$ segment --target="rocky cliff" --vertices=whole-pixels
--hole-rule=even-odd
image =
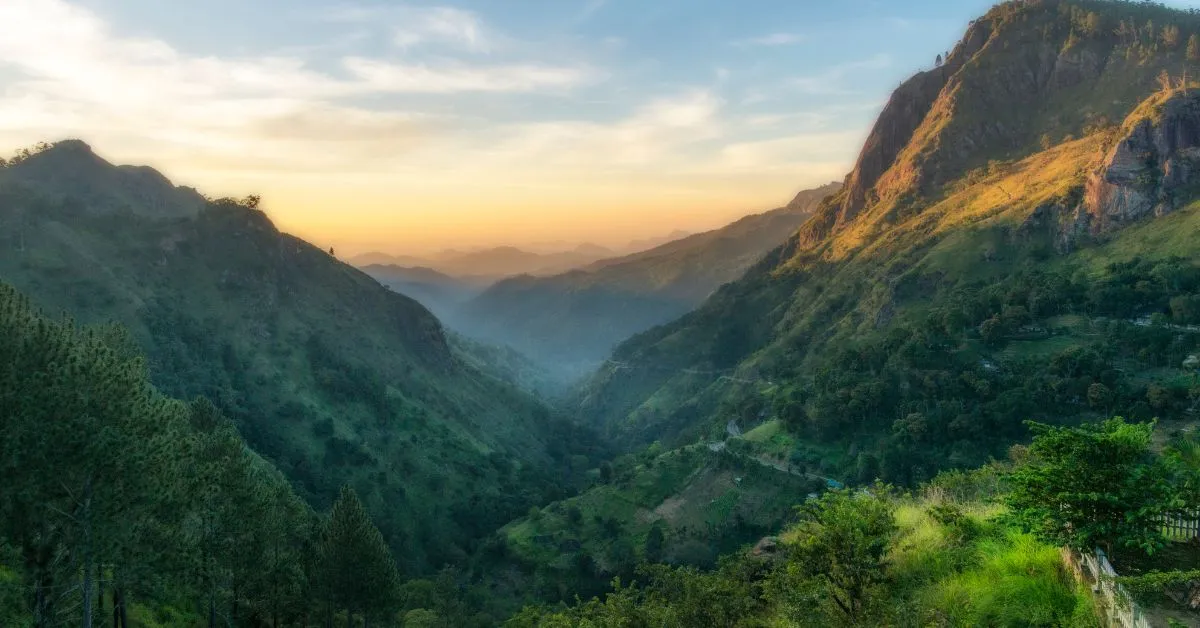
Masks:
[[[1094,234],[1112,230],[1148,215],[1162,215],[1194,199],[1200,187],[1200,93],[1176,91],[1157,95],[1135,111],[1122,127],[1122,136],[1106,155],[1100,168],[1089,175],[1082,209],[1077,214],[1077,228]]]
[[[971,25],[942,66],[915,74],[895,90],[866,140],[853,170],[846,178],[844,196],[821,208],[789,246],[798,254],[853,226],[863,243],[900,218],[929,206],[943,195],[945,186],[990,163],[1020,160],[1048,145],[1089,133],[1124,118],[1155,89],[1155,77],[1161,70],[1178,77],[1187,63],[1181,43],[1167,41],[1160,31],[1146,25],[1146,18],[1157,16],[1153,7],[1044,0],[1000,4]]]

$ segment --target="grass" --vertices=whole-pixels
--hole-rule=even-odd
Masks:
[[[1002,510],[996,505],[980,503],[958,504],[963,523],[946,525],[930,515],[931,502],[924,500],[902,500],[894,511],[900,530],[899,538],[889,556],[892,574],[901,590],[907,592],[925,612],[923,624],[958,626],[1095,626],[1093,605],[1063,566],[1058,548],[1041,543],[1031,536],[1014,531],[994,518]]]
[[[1096,247],[1081,250],[1074,257],[1095,272],[1101,272],[1108,264],[1139,258],[1151,260],[1178,257],[1193,258],[1200,254],[1200,201],[1196,201],[1168,215],[1151,219],[1126,227],[1110,240]]]
[[[976,566],[940,580],[923,593],[926,603],[945,624],[956,626],[1097,626],[1093,607],[1089,598],[1066,571],[1058,549],[1040,543],[1028,535],[1008,532],[1001,537],[987,539],[975,544]]]
[[[1014,530],[996,518],[1003,509],[994,504],[973,501],[952,503],[961,515],[958,523],[944,523],[931,514],[931,506],[951,504],[940,500],[907,497],[895,499],[892,512],[899,530],[886,556],[890,583],[883,603],[894,615],[889,625],[968,626],[1072,626],[1098,628],[1090,595],[1079,587],[1063,565],[1059,549]],[[780,536],[785,543],[794,539],[797,533],[794,529]]]

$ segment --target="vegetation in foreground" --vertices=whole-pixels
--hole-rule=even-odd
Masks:
[[[633,585],[615,581],[612,593],[567,607],[528,607],[505,625],[519,628],[638,626],[1101,626],[1092,597],[1063,564],[1061,546],[1090,551],[1097,544],[1140,554],[1151,563],[1171,541],[1163,534],[1162,518],[1185,514],[1199,502],[1200,467],[1186,459],[1192,441],[1183,438],[1159,454],[1151,448],[1152,424],[1130,424],[1118,418],[1076,428],[1040,427],[1031,447],[1014,446],[1010,460],[967,472],[955,471],[939,475],[915,496],[897,494],[884,485],[830,491],[799,506],[800,521],[781,535],[777,550],[744,552],[724,557],[716,570],[643,564]],[[1195,570],[1171,570],[1125,580],[1126,585],[1145,592],[1195,577]]]

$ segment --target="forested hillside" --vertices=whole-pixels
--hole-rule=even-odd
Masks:
[[[520,276],[496,284],[445,317],[449,324],[470,335],[492,342],[510,345],[545,366],[572,376],[589,373],[605,358],[616,344],[632,335],[674,319],[694,309],[720,285],[737,279],[769,250],[784,242],[811,214],[820,201],[840,187],[833,183],[801,192],[785,207],[746,217],[719,229],[686,237],[638,253],[597,262],[582,269],[549,277]]]
[[[1002,3],[972,23],[953,51],[900,85],[885,105],[845,182],[803,192],[783,208],[574,273],[504,281],[451,315],[463,330],[514,350],[448,331],[424,306],[274,225],[255,197],[210,199],[147,168],[111,165],[78,140],[39,146],[0,163],[0,533],[0,626],[262,626],[518,628],[873,626],[1100,626],[1095,582],[1082,582],[1066,563],[1099,547],[1123,571],[1119,582],[1159,620],[1200,622],[1200,539],[1171,532],[1196,526],[1200,485],[1200,81],[1200,14],[1146,2],[1029,0]],[[396,280],[439,289],[445,278],[424,270],[372,269]],[[562,379],[595,363],[602,366],[568,393]]]
[[[0,173],[0,244],[8,253],[0,257],[0,275],[50,312],[66,311],[84,323],[115,321],[126,326],[147,355],[150,378],[163,392],[183,398],[204,395],[231,418],[256,451],[275,464],[314,508],[326,509],[344,483],[356,488],[406,571],[417,574],[466,555],[475,541],[535,504],[566,493],[572,479],[556,471],[559,463],[573,455],[594,455],[589,439],[531,396],[457,358],[439,322],[422,307],[304,241],[278,232],[254,200],[208,202],[193,192],[176,190],[160,175],[109,165],[80,142],[64,142],[8,164]],[[170,203],[180,196],[201,202],[182,207]]]
[[[105,625],[111,616],[113,626],[180,625],[279,625],[347,613],[382,619],[394,611],[400,583],[392,554],[350,488],[344,488],[329,518],[316,515],[272,465],[248,449],[233,425],[204,397],[186,402],[164,396],[147,382],[144,361],[124,329],[114,325],[78,329],[71,319],[47,319],[7,284],[0,284],[0,471],[5,479],[0,504],[0,622],[4,626]]]
[[[798,440],[797,457],[812,456],[830,473],[903,482],[926,480],[941,466],[979,464],[1025,435],[1023,419],[1061,421],[1099,415],[1120,407],[1135,417],[1181,419],[1192,406],[1191,368],[1184,361],[1200,348],[1188,306],[1199,288],[1196,260],[1195,152],[1196,94],[1178,81],[1200,61],[1200,17],[1148,4],[1116,2],[1026,2],[1001,4],[975,23],[942,65],[905,81],[885,108],[842,192],[827,200],[789,242],[694,313],[623,343],[582,396],[582,415],[631,447],[653,441],[684,443],[720,432],[731,418],[750,426],[766,418],[779,419]]]

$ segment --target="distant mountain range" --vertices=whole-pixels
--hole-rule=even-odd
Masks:
[[[369,252],[349,257],[348,262],[361,268],[373,266],[390,266],[406,268],[426,268],[457,279],[465,279],[467,284],[478,284],[524,274],[539,276],[554,275],[588,265],[594,262],[644,251],[688,236],[691,232],[676,230],[665,236],[631,241],[628,245],[615,249],[588,242],[572,246],[561,242],[531,244],[527,246],[504,246],[464,250],[450,249],[426,255],[391,254],[380,252]]]
[[[372,264],[360,267],[363,271],[391,289],[416,300],[424,305],[439,318],[444,320],[455,315],[461,306],[479,294],[494,281],[485,277],[454,277],[426,267],[411,267],[396,265]]]
[[[720,285],[737,279],[766,252],[781,244],[807,219],[818,202],[838,190],[840,184],[834,183],[800,193],[787,206],[741,219],[725,227],[675,240],[642,252],[597,261],[581,269],[548,277],[520,276],[501,281],[442,318],[455,329],[484,340],[509,344],[545,366],[552,366],[565,374],[581,374],[596,366],[618,342],[654,326],[672,320],[695,308]]]
[[[451,277],[494,281],[503,278],[521,274],[550,275],[559,273],[617,255],[616,251],[594,244],[586,243],[570,250],[548,253],[538,253],[511,246],[506,246],[469,251],[447,250],[428,256],[394,255],[375,252],[354,256],[349,259],[350,263],[361,268],[372,266],[393,266],[411,268],[426,268]]]

